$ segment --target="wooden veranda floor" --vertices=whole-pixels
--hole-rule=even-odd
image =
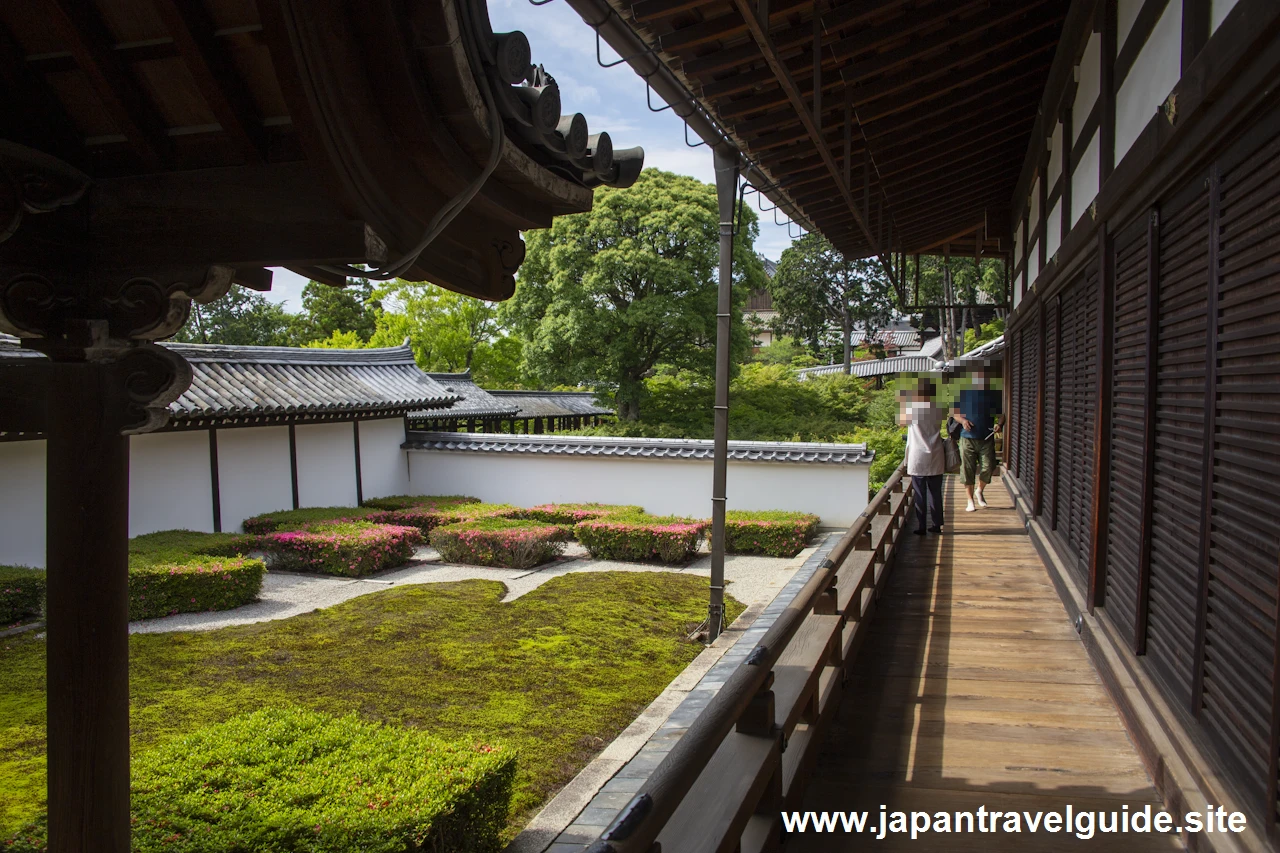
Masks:
[[[988,811],[1106,810],[1160,808],[1159,800],[1114,707],[1089,660],[1001,482],[993,482],[987,492],[990,508],[966,514],[963,487],[956,478],[947,478],[945,536],[907,537],[893,572],[807,790],[804,810],[869,811],[871,824],[878,824],[881,804],[891,811],[966,812],[985,805]],[[787,852],[874,850],[1049,851],[1073,849],[1141,851],[1183,849],[1175,837],[1135,834],[1096,835],[1087,842],[1061,832],[1028,834],[1025,825],[1021,834],[998,833],[891,835],[878,842],[868,835],[792,833],[787,840]]]

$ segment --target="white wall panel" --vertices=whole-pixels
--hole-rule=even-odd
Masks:
[[[355,466],[354,432],[352,423],[301,424],[295,427],[297,465],[300,507],[354,506],[358,505]]]
[[[1117,0],[1117,51],[1122,50],[1143,5],[1144,0]]]
[[[1052,207],[1046,223],[1046,257],[1052,258],[1061,243],[1062,202],[1060,198]]]
[[[1032,234],[1037,233],[1040,215],[1039,204],[1039,192],[1040,180],[1038,177],[1030,187],[1029,204],[1029,228]]]
[[[240,531],[244,519],[262,513],[292,508],[292,486],[287,426],[217,429],[222,529],[228,532]]]
[[[1115,149],[1116,163],[1120,162],[1149,120],[1164,101],[1181,76],[1181,28],[1182,0],[1170,0],[1118,91],[1116,99],[1116,128]]]
[[[1079,140],[1084,124],[1100,95],[1101,63],[1101,35],[1095,32],[1090,36],[1078,67],[1078,85],[1072,108],[1073,132],[1075,139]]]
[[[1086,215],[1090,206],[1097,195],[1100,184],[1100,153],[1099,134],[1095,132],[1075,165],[1072,176],[1072,207],[1073,225],[1080,220],[1081,216]]]
[[[712,464],[710,460],[576,457],[529,454],[428,451],[409,451],[412,494],[470,494],[486,501],[529,506],[552,502],[596,502],[640,505],[653,514],[672,514],[702,518],[711,517]],[[810,512],[821,516],[823,526],[848,527],[867,505],[869,465],[805,464],[729,462],[727,486],[728,509],[773,509]]]
[[[184,529],[207,532],[213,532],[212,490],[208,431],[190,431],[137,435],[130,437],[129,536],[135,536],[163,530]]]
[[[362,486],[364,498],[369,498],[410,493],[409,486],[408,461],[401,446],[405,439],[404,421],[400,418],[372,421],[361,421],[360,426]]]
[[[26,440],[22,441],[0,442],[0,565],[13,565],[40,568],[45,567],[46,444],[45,440]]]
[[[1037,243],[1032,245],[1029,249],[1028,274],[1028,290],[1034,284],[1040,270],[1038,246],[1038,240]]]
[[[1013,251],[1013,265],[1016,267],[1022,258],[1022,240],[1023,226],[1020,218],[1014,232]]]
[[[1238,0],[1210,0],[1210,4],[1211,26],[1210,30],[1211,34],[1216,31],[1228,14],[1235,6]]]
[[[1048,186],[1051,191],[1062,171],[1062,149],[1064,129],[1060,121],[1055,124],[1054,130],[1050,140],[1049,162],[1048,169]]]

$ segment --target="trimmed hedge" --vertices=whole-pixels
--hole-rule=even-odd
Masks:
[[[309,853],[404,853],[408,851],[456,851],[460,853],[497,853],[509,810],[516,768],[516,755],[500,747],[452,745],[417,731],[361,721],[355,714],[337,718],[306,709],[263,709],[196,731],[143,754],[134,761],[131,786],[132,850],[136,853],[225,853],[229,851],[305,851]],[[44,828],[33,827],[5,849],[25,853],[44,850]]]
[[[778,557],[792,557],[801,551],[816,532],[820,519],[815,515],[796,512],[776,511],[752,511],[733,510],[726,512],[725,543],[727,553],[744,554],[757,554]]]
[[[362,506],[375,509],[388,510],[399,510],[417,507],[431,506],[437,508],[443,508],[472,503],[480,503],[479,499],[471,496],[449,495],[438,496],[434,495],[399,495],[368,499],[362,501]]]
[[[573,527],[576,538],[597,559],[628,561],[654,561],[671,564],[686,563],[694,557],[708,527],[708,522],[677,517],[622,516],[580,522]]]
[[[0,566],[0,627],[6,627],[27,619],[40,616],[43,610],[45,595],[45,571],[22,567]]]
[[[192,555],[180,563],[131,566],[129,572],[129,620],[164,617],[182,612],[225,610],[241,606],[255,600],[260,592],[266,567],[262,560],[243,557],[206,557]]]
[[[129,542],[129,616],[131,620],[162,617],[179,613],[232,609],[257,600],[267,567],[261,560],[243,556],[254,548],[254,537],[235,534],[214,534],[174,529],[135,537]]]
[[[572,525],[585,520],[591,520],[620,515],[643,515],[643,507],[631,505],[611,505],[595,503],[578,503],[556,504],[552,503],[536,506],[520,511],[519,517],[531,520],[555,524]]]
[[[412,526],[375,524],[364,521],[343,520],[315,523],[302,530],[274,532],[256,538],[258,547],[272,554],[275,559],[271,567],[289,571],[311,572],[356,577],[404,564],[412,557],[415,546],[424,541],[420,531]]]
[[[291,510],[284,510],[267,513],[243,520],[243,527],[246,534],[260,535],[275,532],[279,530],[300,530],[311,524],[321,522],[361,518],[373,514],[374,510],[363,507],[310,507]]]
[[[488,504],[476,502],[439,505],[428,504],[401,509],[373,512],[364,519],[374,523],[406,525],[416,527],[425,535],[438,527],[483,518],[517,518],[521,510],[517,507],[507,504]]]
[[[520,569],[530,568],[550,561],[562,553],[565,543],[570,537],[568,531],[560,526],[500,518],[485,518],[437,527],[430,533],[430,542],[446,562]]]

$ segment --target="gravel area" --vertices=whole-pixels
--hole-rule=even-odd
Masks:
[[[705,553],[688,566],[681,568],[591,559],[583,547],[571,542],[560,559],[532,570],[499,569],[442,563],[437,553],[429,547],[419,548],[412,563],[401,568],[360,579],[276,572],[267,572],[259,601],[232,610],[184,614],[129,623],[130,633],[151,633],[210,630],[223,627],[284,619],[399,585],[449,582],[472,579],[496,580],[505,584],[508,592],[503,601],[512,601],[555,577],[578,572],[622,571],[662,571],[710,576],[710,555]],[[746,605],[770,602],[814,549],[806,549],[794,558],[778,558],[729,555],[726,559],[725,571],[729,594]]]

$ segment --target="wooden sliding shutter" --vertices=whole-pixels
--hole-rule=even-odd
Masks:
[[[1106,611],[1131,644],[1137,645],[1136,618],[1140,576],[1142,511],[1144,486],[1148,332],[1147,317],[1148,274],[1147,263],[1147,220],[1144,216],[1114,237],[1115,272],[1112,355],[1112,400],[1110,442],[1110,474],[1106,489],[1107,534]]]
[[[1212,474],[1207,537],[1207,568],[1200,720],[1240,770],[1250,792],[1270,791],[1269,811],[1275,809],[1276,758],[1273,728],[1280,545],[1280,123],[1274,113],[1221,158],[1217,228],[1219,243],[1214,281],[1218,284],[1216,322],[1217,347],[1211,445]]]
[[[1032,495],[1035,484],[1035,447],[1037,423],[1037,397],[1038,393],[1039,345],[1035,323],[1028,323],[1021,330],[1022,350],[1020,363],[1019,394],[1022,416],[1019,428],[1019,479],[1025,495]]]
[[[1059,305],[1057,298],[1045,303],[1044,344],[1045,350],[1043,451],[1041,481],[1041,517],[1052,526],[1057,484],[1056,470],[1058,426],[1060,419],[1060,397],[1058,391],[1058,376],[1061,359],[1058,331]]]
[[[1057,384],[1056,473],[1053,506],[1053,526],[1072,555],[1071,567],[1082,582],[1086,577],[1091,525],[1091,502],[1093,490],[1093,448],[1097,382],[1096,347],[1097,332],[1096,264],[1090,264],[1093,275],[1083,273],[1065,287],[1060,297]]]
[[[1198,593],[1206,360],[1208,254],[1208,197],[1205,174],[1198,174],[1161,206],[1159,237],[1159,281],[1155,447],[1151,553],[1147,610],[1146,655],[1155,673],[1164,681],[1172,697],[1185,708],[1191,709]]]

